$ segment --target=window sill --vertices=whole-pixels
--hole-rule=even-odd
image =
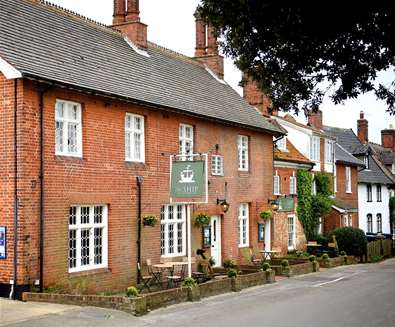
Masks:
[[[56,152],[55,156],[57,159],[66,160],[75,160],[82,161],[84,160],[82,156],[77,155],[73,156],[74,155],[61,154],[57,154]]]
[[[125,166],[131,168],[147,168],[147,166],[146,162],[129,161],[126,161],[125,159]]]
[[[244,248],[249,248],[249,245],[240,245],[239,243],[238,247],[239,249]]]
[[[104,274],[111,273],[111,269],[107,268],[96,268],[98,269],[87,270],[83,271],[69,272],[69,276],[72,277],[78,277],[94,275],[100,274]]]

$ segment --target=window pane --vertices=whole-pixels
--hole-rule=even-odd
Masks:
[[[161,255],[164,255],[165,253],[165,225],[163,224],[161,224]]]
[[[69,268],[74,268],[76,267],[77,259],[77,231],[75,230],[69,230]]]
[[[69,213],[69,225],[75,225],[77,221],[76,215],[77,209],[76,207],[71,207]]]
[[[131,159],[132,158],[131,147],[131,134],[130,132],[126,132],[125,135],[125,155],[127,159]]]
[[[172,223],[170,224],[168,224],[168,252],[169,254],[173,254],[174,252],[174,224]]]
[[[177,226],[177,251],[178,253],[182,253],[183,251],[183,223],[178,223]]]
[[[97,224],[101,224],[103,221],[103,207],[101,206],[95,206],[94,209],[94,223]]]
[[[102,249],[103,243],[103,229],[101,228],[95,228],[94,231],[94,264],[98,265],[101,264],[102,264],[103,254],[103,247]]]
[[[64,123],[59,121],[57,121],[56,124],[56,137],[55,135],[56,143],[56,152],[63,152],[63,133]]]
[[[89,213],[90,215],[90,207],[81,207],[81,224],[89,224],[90,220]]]
[[[89,265],[90,253],[90,237],[89,239],[90,230],[88,229],[82,229],[81,232],[81,266],[85,266]]]
[[[68,123],[68,151],[71,153],[75,153],[78,151],[77,144],[77,133],[78,125],[75,123]]]

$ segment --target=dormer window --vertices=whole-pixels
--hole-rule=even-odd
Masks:
[[[286,151],[286,138],[284,135],[284,137],[278,140],[277,139],[276,145],[278,149],[282,151]]]

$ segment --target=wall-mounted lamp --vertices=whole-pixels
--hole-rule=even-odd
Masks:
[[[222,200],[217,198],[217,205],[220,205],[223,212],[224,213],[226,213],[228,211],[230,204],[226,201],[227,193],[227,182],[225,182],[225,198],[223,199]]]
[[[270,204],[272,211],[277,211],[279,208],[279,200],[277,199],[269,199],[268,202]]]
[[[230,204],[225,200],[227,199],[219,200],[221,199],[217,199],[217,205],[220,205],[223,212],[224,213],[225,213],[228,211]]]

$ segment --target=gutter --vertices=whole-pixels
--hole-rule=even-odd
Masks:
[[[137,242],[136,240],[137,246],[137,284],[141,284],[141,272],[139,268],[140,266],[141,268],[141,232],[142,216],[141,218],[142,210],[142,189],[143,177],[141,176],[137,176],[136,179],[137,183],[138,195],[137,194],[138,198],[137,209],[138,207],[137,220],[138,229]]]
[[[17,123],[18,117],[17,108],[18,110],[18,97],[17,95],[18,79],[15,79],[14,82],[14,150],[14,211],[14,217],[13,221],[14,225],[14,239],[13,268],[13,282],[11,285],[10,299],[16,299],[17,283],[17,271],[18,239],[19,202],[18,199],[18,137],[17,133],[18,131],[18,127]]]
[[[50,85],[39,91],[39,99],[40,121],[40,171],[39,175],[40,183],[40,199],[39,218],[40,222],[39,239],[39,255],[40,261],[39,290],[42,294],[43,290],[44,261],[44,194],[44,169],[45,171],[44,163],[45,157],[44,148],[45,144],[44,135],[44,98],[45,94],[53,87]]]

